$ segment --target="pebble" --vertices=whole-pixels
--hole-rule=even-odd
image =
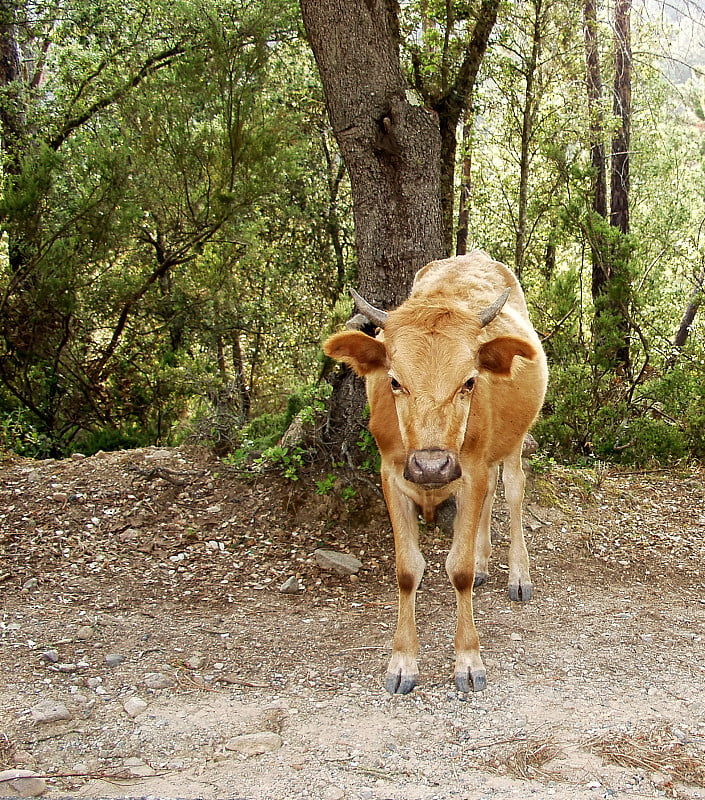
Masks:
[[[38,723],[48,723],[58,721],[71,719],[71,714],[64,704],[58,701],[44,700],[39,703],[30,710],[31,715],[33,720]]]
[[[132,757],[124,760],[123,765],[128,773],[133,777],[150,777],[156,774],[155,770],[151,766],[141,759],[136,757]]]
[[[147,688],[154,689],[163,689],[175,686],[177,682],[173,676],[158,672],[145,674],[143,681]]]
[[[108,667],[115,667],[121,664],[125,661],[125,656],[121,654],[117,653],[113,653],[105,655],[105,661]]]
[[[282,745],[282,739],[277,733],[266,731],[256,733],[239,735],[225,743],[225,749],[241,753],[247,756],[257,755],[278,750]]]
[[[207,657],[200,653],[195,653],[185,661],[186,665],[189,669],[198,670],[202,668],[206,665],[208,660]]]
[[[46,782],[34,772],[28,770],[16,769],[0,770],[0,791],[7,783],[18,794],[22,797],[37,797],[46,792],[47,788]]]
[[[279,592],[287,594],[294,594],[300,592],[302,588],[300,583],[296,576],[290,576],[279,588]]]
[[[134,696],[124,701],[123,707],[128,716],[133,718],[144,712],[148,708],[148,703],[141,698]]]
[[[355,557],[345,553],[322,549],[318,549],[313,552],[318,565],[323,570],[335,572],[341,575],[350,575],[355,574],[360,570],[362,563]]]
[[[23,584],[22,589],[28,591],[37,588],[38,582],[36,578],[30,578]]]
[[[82,625],[78,630],[76,636],[79,640],[87,640],[91,638],[93,634],[93,628],[89,625]]]
[[[54,649],[44,651],[41,655],[41,658],[45,661],[49,663],[56,664],[59,660],[59,656],[58,651]]]
[[[73,673],[77,671],[77,665],[74,663],[57,663],[55,669],[59,672],[68,674]]]
[[[341,800],[345,797],[345,793],[339,786],[330,785],[323,790],[322,795],[322,800]]]

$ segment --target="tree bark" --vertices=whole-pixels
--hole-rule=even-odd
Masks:
[[[300,0],[304,24],[321,77],[332,128],[350,176],[357,247],[359,290],[370,302],[386,310],[395,307],[407,298],[415,273],[427,262],[445,256],[441,213],[439,168],[441,149],[440,133],[436,116],[407,98],[407,86],[400,64],[397,6],[394,0]],[[336,443],[353,446],[360,434],[365,398],[361,382],[348,374],[334,389],[328,436]]]
[[[630,166],[629,160],[631,113],[631,77],[632,61],[630,27],[631,0],[617,0],[615,6],[615,71],[613,113],[622,122],[612,141],[611,190],[610,224],[625,237],[629,232],[629,214]],[[630,291],[629,280],[627,276],[626,248],[617,246],[619,253],[613,251],[612,309],[616,317],[620,341],[616,353],[617,368],[630,375],[631,363],[629,339],[630,327],[628,307]]]
[[[459,202],[458,224],[456,240],[456,255],[464,255],[467,251],[469,228],[469,210],[472,193],[472,157],[471,144],[474,116],[470,102],[463,128],[463,156],[462,173]]]
[[[520,172],[519,193],[517,215],[517,227],[515,235],[515,271],[518,279],[522,282],[527,236],[527,221],[528,191],[530,168],[530,151],[536,107],[535,96],[535,83],[541,48],[542,0],[534,0],[534,23],[532,35],[532,46],[530,58],[525,68],[525,94],[521,133]]]
[[[692,324],[699,309],[702,303],[703,295],[703,289],[705,286],[705,268],[700,273],[696,281],[696,287],[686,307],[673,340],[672,349],[664,365],[666,371],[671,370],[675,365],[686,343],[689,336]]]
[[[607,219],[606,156],[604,138],[604,125],[602,109],[602,83],[600,69],[597,28],[597,0],[585,0],[583,10],[584,22],[586,72],[586,80],[589,120],[589,143],[591,162],[593,171],[592,204],[592,211],[603,219]],[[591,237],[592,275],[592,296],[594,301],[602,294],[609,279],[602,238],[599,231],[591,224],[589,228]]]

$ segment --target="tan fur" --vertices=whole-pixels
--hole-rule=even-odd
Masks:
[[[394,531],[399,589],[399,619],[386,681],[389,691],[409,691],[416,682],[418,641],[414,621],[415,596],[425,565],[418,546],[418,510],[431,520],[438,505],[453,495],[457,504],[453,542],[445,565],[456,594],[458,609],[456,636],[456,683],[461,690],[484,688],[485,678],[472,611],[473,580],[486,577],[490,549],[489,521],[499,462],[504,462],[503,478],[510,514],[509,591],[513,598],[529,599],[531,592],[528,557],[523,538],[521,512],[524,484],[520,455],[524,437],[542,406],[548,372],[540,341],[531,324],[521,287],[511,271],[479,250],[466,256],[430,263],[418,272],[409,299],[390,314],[384,330],[375,340],[358,332],[337,333],[323,345],[327,354],[351,365],[365,379],[370,407],[370,427],[380,450],[382,484]],[[406,479],[403,472],[410,452],[438,450],[454,454],[463,470],[460,478],[440,487],[428,488]],[[510,297],[499,315],[482,329],[479,315],[510,286]],[[474,380],[473,389],[467,389],[467,380]]]

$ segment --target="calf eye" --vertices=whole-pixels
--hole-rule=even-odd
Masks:
[[[475,380],[474,378],[469,378],[463,385],[463,391],[467,393],[471,392],[474,388]]]
[[[398,392],[402,391],[402,387],[400,383],[393,377],[391,379],[391,387],[394,392]]]

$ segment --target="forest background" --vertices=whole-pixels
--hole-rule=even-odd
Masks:
[[[290,464],[293,455],[277,444],[296,415],[323,426],[332,365],[324,363],[319,343],[353,312],[347,289],[359,283],[350,181],[326,112],[324,94],[297,4],[288,0],[137,0],[113,2],[2,0],[0,7],[0,126],[2,157],[0,268],[0,447],[38,457],[199,438],[236,460],[261,451]],[[544,412],[536,430],[541,458],[662,463],[705,456],[705,324],[699,312],[705,278],[705,12],[696,3],[617,0],[617,4],[547,0],[488,3],[417,0],[400,4],[397,35],[409,102],[430,110],[464,60],[481,14],[491,4],[497,12],[471,95],[457,128],[459,146],[452,164],[452,238],[446,250],[479,247],[516,269],[549,360],[551,379]],[[615,174],[628,211],[627,225],[616,218]],[[599,187],[612,173],[612,194],[600,208]],[[623,21],[632,21],[625,50]]]

